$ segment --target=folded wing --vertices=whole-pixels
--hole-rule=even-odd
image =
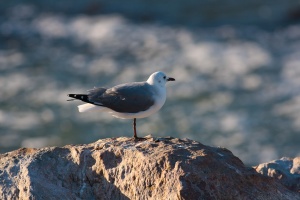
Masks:
[[[155,91],[147,83],[143,82],[138,83],[124,84],[113,87],[109,89],[101,88],[95,88],[88,91],[88,101],[93,104],[106,107],[111,109],[117,112],[126,113],[135,113],[147,110],[154,105],[155,101],[153,97]]]

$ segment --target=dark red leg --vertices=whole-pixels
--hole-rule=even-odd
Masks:
[[[134,118],[133,123],[134,134],[134,138],[137,139],[138,137],[137,138],[136,127],[136,118]]]
[[[133,122],[134,136],[134,140],[141,141],[146,140],[146,139],[142,137],[142,138],[137,136],[136,127],[136,118],[134,118]]]

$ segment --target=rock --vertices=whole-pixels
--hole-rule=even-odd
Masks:
[[[290,189],[294,191],[296,191],[300,193],[300,157],[292,158],[282,157],[284,158],[282,158],[278,160],[274,160],[270,162],[261,164],[255,167],[256,171],[261,174],[278,179],[281,183]]]
[[[198,142],[186,139],[183,140],[169,137],[165,138],[155,138],[148,135],[146,141],[135,141],[130,138],[113,138],[105,139],[86,145],[70,145],[63,147],[53,147],[37,149],[24,148],[0,155],[0,184],[1,194],[0,199],[124,199],[247,199],[300,199],[299,193],[290,190],[284,186],[276,179],[264,176],[256,172],[253,168],[247,167],[227,149],[206,146]]]

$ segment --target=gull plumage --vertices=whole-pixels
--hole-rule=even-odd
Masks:
[[[88,94],[69,94],[68,96],[74,99],[70,99],[73,100],[77,99],[86,103],[79,106],[78,107],[79,112],[98,111],[111,113],[110,114],[115,117],[125,119],[133,119],[134,138],[138,139],[136,132],[136,118],[144,118],[149,116],[157,112],[164,104],[166,100],[166,83],[169,81],[175,81],[175,78],[167,77],[165,73],[161,72],[156,72],[151,74],[147,81],[142,82],[138,82],[126,83],[115,86],[111,88],[105,88],[101,87],[88,90]]]

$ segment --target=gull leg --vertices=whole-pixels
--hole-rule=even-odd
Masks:
[[[138,137],[137,138],[136,127],[136,118],[134,118],[133,123],[134,134],[134,138],[137,139]]]
[[[141,141],[146,140],[146,139],[142,137],[138,137],[137,135],[136,128],[136,118],[134,118],[133,123],[134,136],[133,139],[139,141]]]

